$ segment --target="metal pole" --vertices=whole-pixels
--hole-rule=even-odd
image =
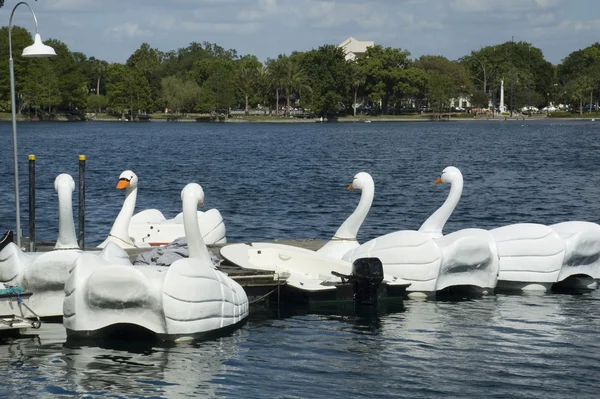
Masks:
[[[79,207],[78,211],[79,221],[79,230],[78,243],[80,248],[84,250],[84,235],[85,213],[85,173],[86,155],[79,155]]]
[[[35,252],[35,242],[36,240],[35,223],[35,162],[36,158],[35,155],[29,155],[28,160],[29,158],[29,241],[29,252]]]
[[[15,201],[16,223],[16,243],[19,248],[21,244],[20,207],[19,188],[18,164],[17,153],[17,139],[16,116],[16,111],[14,65],[12,53],[12,23],[15,11],[21,5],[27,6],[30,10],[33,16],[36,28],[36,35],[38,32],[38,24],[37,19],[30,6],[24,2],[20,2],[15,5],[12,11],[9,21],[8,33],[9,39],[9,61],[10,77],[11,99],[12,130],[13,146],[14,177],[15,185]]]
[[[12,126],[13,152],[14,170],[14,187],[15,199],[16,221],[16,243],[19,248],[21,245],[21,237],[20,214],[19,184],[17,150],[17,138],[16,115],[15,87],[14,68],[12,54],[9,60],[10,74],[11,98]],[[9,37],[10,35],[10,27],[9,29]]]

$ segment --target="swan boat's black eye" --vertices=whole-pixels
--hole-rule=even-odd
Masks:
[[[129,178],[120,178],[119,181],[123,181],[130,182],[131,180],[131,178],[127,179]]]

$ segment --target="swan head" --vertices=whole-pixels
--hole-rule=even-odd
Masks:
[[[458,168],[451,166],[447,166],[442,172],[440,176],[436,179],[435,184],[450,183],[454,181],[462,180],[462,174]]]
[[[65,186],[69,188],[72,193],[75,189],[75,183],[73,177],[68,174],[64,173],[57,176],[54,183],[55,190],[58,194],[59,188],[60,187],[61,187]]]
[[[365,172],[359,172],[359,173],[355,175],[353,180],[351,184],[348,186],[348,190],[358,189],[361,190],[369,184],[373,185],[373,180],[370,174]]]
[[[202,188],[199,184],[195,183],[188,183],[183,189],[181,193],[181,198],[183,202],[184,197],[189,197],[193,198],[201,207],[204,203],[204,192]]]
[[[138,182],[138,178],[136,174],[130,170],[125,170],[127,171],[122,172],[120,176],[119,175],[119,180],[116,187],[118,189],[124,189],[128,187],[132,187],[133,188],[137,187]]]

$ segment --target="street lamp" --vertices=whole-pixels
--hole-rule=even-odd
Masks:
[[[20,2],[15,5],[12,11],[9,22],[8,32],[9,36],[9,61],[10,75],[11,97],[12,124],[14,169],[15,191],[16,223],[16,243],[20,248],[21,242],[20,213],[19,190],[18,164],[17,153],[17,141],[15,91],[14,66],[12,52],[12,27],[13,17],[16,10],[20,5],[24,5],[28,7],[32,14],[35,23],[36,31],[34,43],[23,50],[22,56],[30,58],[37,57],[44,57],[57,56],[53,48],[42,43],[38,28],[38,23],[35,14],[29,5],[25,2]]]

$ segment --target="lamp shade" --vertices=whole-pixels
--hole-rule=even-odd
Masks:
[[[30,58],[37,57],[47,57],[56,56],[55,50],[51,47],[43,44],[39,33],[36,33],[35,36],[34,43],[23,50],[22,56]]]

